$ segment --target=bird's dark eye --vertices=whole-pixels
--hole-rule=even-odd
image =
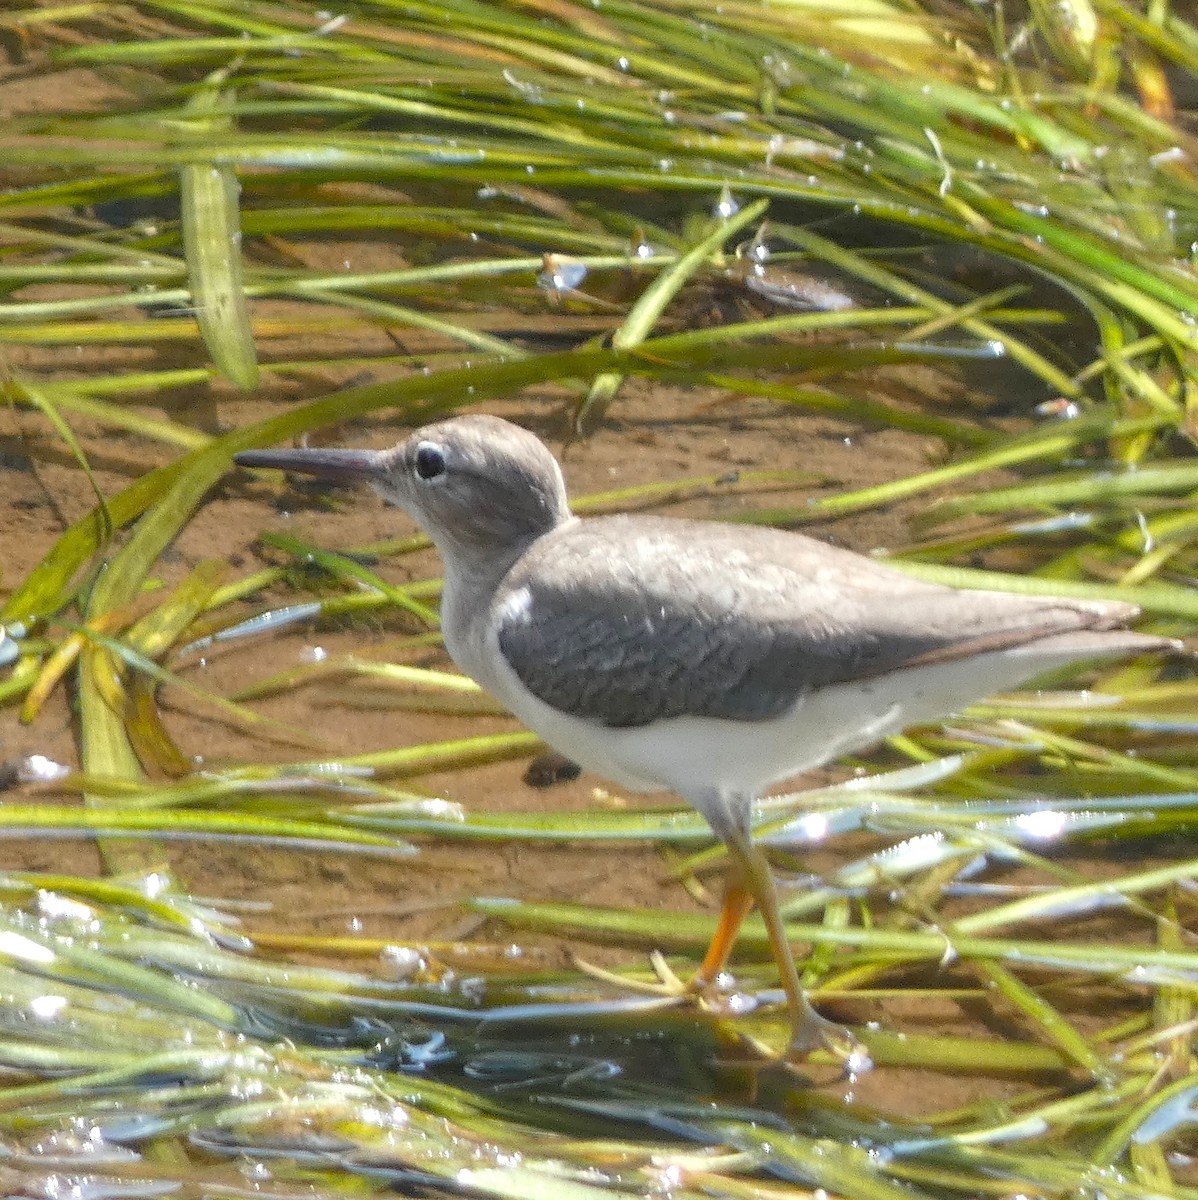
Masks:
[[[421,479],[430,480],[444,474],[446,469],[446,464],[443,451],[437,446],[429,443],[424,443],[417,448],[415,459],[415,469],[417,474]]]

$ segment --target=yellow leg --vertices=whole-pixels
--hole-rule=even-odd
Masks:
[[[743,839],[734,835],[725,841],[742,885],[757,905],[765,924],[772,951],[788,1001],[792,1030],[787,1056],[801,1057],[815,1048],[826,1048],[859,1070],[869,1066],[868,1056],[848,1029],[821,1016],[812,1006],[801,983],[780,910],[771,870],[763,852],[747,838]]]
[[[720,918],[705,957],[692,982],[692,989],[701,990],[710,985],[723,970],[744,919],[754,904],[752,893],[741,879],[739,869],[734,873],[730,872],[726,880]]]

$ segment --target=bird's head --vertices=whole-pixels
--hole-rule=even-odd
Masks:
[[[503,547],[522,548],[570,517],[566,493],[559,465],[541,440],[512,423],[492,416],[470,415],[450,419],[420,428],[390,450],[303,449],[242,452],[234,460],[242,466],[276,468],[334,482],[360,482],[368,484],[385,499],[409,513],[444,552],[494,551]]]

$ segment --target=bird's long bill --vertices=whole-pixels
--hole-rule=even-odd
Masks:
[[[373,450],[302,448],[283,450],[252,450],[235,454],[234,461],[239,465],[247,467],[270,468],[309,475],[320,480],[339,483],[369,482],[381,474],[383,454]]]

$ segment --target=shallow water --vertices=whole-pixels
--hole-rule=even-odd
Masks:
[[[369,1065],[459,1085],[527,1124],[573,1136],[700,1139],[686,1106],[719,1104],[761,1129],[782,1128],[858,1146],[932,1138],[919,1119],[964,1109],[1001,1127],[1005,1103],[1039,1088],[1064,1098],[1090,1083],[1081,1070],[977,1069],[969,1046],[1005,1041],[1045,1048],[1052,1039],[996,993],[996,981],[954,960],[946,937],[943,961],[920,959],[821,1004],[840,1020],[877,1029],[878,1068],[850,1081],[822,1063],[792,1075],[750,1061],[734,1030],[688,1007],[638,1014],[543,1010],[590,990],[614,1009],[620,990],[581,982],[571,955],[605,967],[643,965],[652,935],[623,946],[517,929],[465,906],[475,896],[564,902],[712,916],[719,896],[715,872],[681,883],[672,876],[673,857],[642,843],[492,844],[420,838],[420,855],[400,862],[211,842],[168,845],[169,866],[182,887],[238,915],[264,959],[354,970],[381,981],[382,1001],[306,1006],[269,989],[228,988],[249,1033],[344,1049]],[[777,467],[807,472],[811,479],[790,494],[740,495],[719,486],[669,512],[722,518],[896,479],[945,460],[940,441],[775,407],[765,402],[631,381],[593,438],[569,446],[564,467],[574,495],[683,477]],[[159,564],[156,578],[169,588],[205,558],[228,561],[234,578],[255,568],[261,530],[283,531],[331,548],[371,543],[411,531],[404,519],[367,496],[327,496],[232,474],[209,497]],[[67,451],[38,415],[0,408],[0,538],[4,588],[19,584],[65,526],[91,509],[92,491]],[[880,875],[865,892],[871,918],[921,933],[1042,886],[1050,879],[1095,880],[1185,860],[1191,847],[1182,839],[1114,848],[1038,846],[1045,858],[993,868],[984,881],[1009,891],[940,896],[938,879],[911,888]],[[340,756],[515,727],[503,718],[417,713],[393,706],[377,687],[340,683],[306,687],[254,704],[261,712],[315,736],[320,752]],[[386,659],[413,626],[400,613],[389,613],[316,630],[301,626],[220,646],[176,665],[191,680],[224,695],[281,669],[348,652]],[[1018,429],[1031,422],[1041,391],[1014,385],[1006,363],[979,368],[907,366],[878,369],[853,385],[869,398]],[[403,786],[478,810],[607,812],[614,803],[589,776],[542,791],[528,786],[521,760],[403,780]],[[217,433],[346,385],[361,373],[359,364],[304,378],[272,376],[248,399],[221,385],[178,389],[151,404],[196,430]],[[234,730],[177,688],[159,694],[170,734],[196,767],[297,758],[297,748]],[[1085,1037],[1143,1012],[1151,995],[1098,972],[1064,979],[1031,963],[1026,971]],[[34,724],[20,724],[15,708],[0,709],[0,757],[10,762],[35,753],[74,767],[78,761],[70,692],[60,687]],[[364,326],[261,340],[263,359],[299,356],[376,357],[375,380],[399,376],[391,338]],[[1069,919],[1020,930],[1020,936],[1146,948],[1157,931],[1148,913],[1080,907]],[[101,487],[111,495],[173,452],[72,419]],[[797,892],[901,837],[892,829],[839,835],[777,859]],[[865,552],[912,542],[920,503],[908,502],[811,528],[818,535]],[[11,347],[4,352],[12,369],[25,377],[64,379],[130,363],[122,347]],[[0,840],[0,869],[92,875],[102,871],[99,853],[88,841]],[[395,244],[329,241],[287,247],[313,268],[391,269],[405,262]],[[564,388],[487,406],[562,445]],[[954,1063],[895,1067],[896,1039],[961,1038]],[[403,424],[381,416],[328,430],[337,444],[385,446],[403,434]],[[207,360],[197,343],[166,343],[133,354],[147,370],[200,365]],[[743,948],[733,972],[746,993],[773,984],[763,954]],[[1045,793],[1085,794],[1086,775],[1067,761],[1043,769]],[[547,307],[529,316],[501,314],[537,346],[553,340],[555,313]],[[438,575],[436,556],[426,553],[381,568],[393,583]],[[57,82],[102,105],[108,93],[98,75],[72,71]],[[414,945],[421,967],[407,989],[396,982],[396,945]],[[299,937],[356,938],[365,951],[321,952]],[[482,1021],[488,1007],[535,1002],[543,1012]],[[262,301],[255,315],[282,319],[310,313],[280,301]],[[404,348],[415,355],[440,345],[424,333],[404,330]],[[1025,558],[1018,541],[986,561],[1016,570]],[[837,916],[860,917],[861,892],[846,895]],[[1183,923],[1191,902],[1188,879],[1174,897]],[[870,769],[907,761],[884,750],[869,760]],[[693,311],[740,301],[705,293]],[[14,91],[0,86],[0,114],[14,111]],[[428,650],[411,661],[444,667],[440,652]],[[842,778],[851,769],[840,765],[805,786]],[[1006,481],[995,472],[970,483],[976,488]],[[38,103],[36,86],[21,91],[20,106]],[[6,798],[29,799],[36,789],[17,788]]]
[[[179,882],[196,895],[253,904],[243,919],[248,934],[347,936],[417,944],[464,937],[498,946],[518,945],[523,957],[510,965],[557,971],[569,968],[571,952],[604,966],[643,962],[643,952],[513,931],[463,912],[461,901],[480,895],[713,914],[719,878],[708,876],[705,899],[670,881],[658,850],[629,846],[432,843],[404,863],[204,843],[168,849]],[[743,402],[711,408],[707,397],[641,385],[631,387],[613,420],[566,455],[566,471],[573,494],[663,479],[768,465],[809,470],[821,480],[807,494],[854,488],[918,469],[936,453],[933,445],[911,435],[862,429]],[[533,1049],[457,1023],[450,1026],[452,1058],[433,1070],[472,1087],[522,1094],[535,1087],[582,1086],[602,1093],[614,1062],[622,1080],[661,1073],[645,1066],[646,1046],[657,1059],[676,1053],[708,1063],[709,1085],[730,1099],[747,1095],[735,1072],[713,1066],[725,1057],[704,1019],[681,1011],[654,1033],[601,1035],[602,1049],[580,1052],[572,1035],[532,1029]],[[368,496],[322,494],[269,485],[235,473],[205,504],[163,562],[161,577],[168,585],[205,557],[225,557],[239,573],[252,568],[258,532],[279,529],[328,547],[366,544],[408,531],[407,519]],[[341,682],[303,688],[257,703],[260,712],[316,735],[323,750],[338,756],[516,727],[505,719],[421,714],[395,709],[378,690]],[[90,499],[87,487],[33,418],[3,411],[8,504],[0,513],[0,525],[14,551],[6,578],[13,582],[49,546],[65,515],[81,512]],[[320,653],[384,657],[410,623],[398,613],[339,628],[300,628],[225,644],[181,663],[187,677],[222,695]],[[906,1119],[1016,1093],[1021,1085],[1002,1078],[881,1067],[850,1083],[826,1069],[814,1071],[828,1097]],[[543,790],[526,785],[524,760],[408,780],[403,786],[480,809],[530,811],[592,807],[602,781],[588,776]],[[987,1006],[924,995],[832,1004],[829,1010],[853,1023],[876,1022],[883,1030],[993,1037],[1005,1031]],[[297,750],[227,728],[184,694],[168,689],[161,694],[168,725],[178,744],[200,766],[296,758]],[[12,708],[0,714],[5,757],[39,753],[66,764],[76,763],[73,726],[61,688],[35,725],[20,725]],[[2,841],[0,867],[94,873],[99,859],[88,843]],[[862,550],[906,540],[907,509],[897,507],[818,529],[819,534]],[[130,440],[82,431],[104,487],[116,489],[144,461]],[[803,870],[825,875],[885,841],[858,837],[833,839],[802,857]],[[670,508],[670,512],[728,517],[761,501],[758,497],[715,496]],[[560,425],[549,404],[497,407],[551,438]],[[344,443],[384,445],[402,431],[381,421],[337,431]],[[223,425],[236,423],[271,400],[218,397],[213,415]],[[1087,937],[1118,936],[1120,915],[1081,916],[1074,932]],[[431,552],[388,573],[394,581],[437,574],[438,564]],[[1115,869],[1103,856],[1070,862],[1082,878]],[[350,960],[356,968],[387,974],[388,963],[370,955]],[[920,968],[906,982],[942,987],[945,980]],[[414,661],[444,665],[439,651],[427,651]],[[1101,1005],[1092,1020],[1096,1028],[1112,1015]]]

